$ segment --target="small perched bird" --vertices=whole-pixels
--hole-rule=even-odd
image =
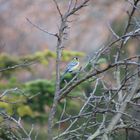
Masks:
[[[79,65],[79,59],[76,57],[74,57],[72,61],[67,64],[69,65],[67,65],[65,70],[61,77],[61,81],[64,79],[65,75],[65,74],[70,73],[77,69]]]

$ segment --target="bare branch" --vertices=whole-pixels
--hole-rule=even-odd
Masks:
[[[109,29],[116,38],[119,39],[120,38],[114,31],[109,23],[107,24],[109,28]]]
[[[81,4],[77,6],[76,3],[77,5],[77,0],[74,7],[75,8],[73,8],[68,12],[64,15],[64,18],[67,18],[71,16],[72,15],[73,15],[82,8],[88,5],[85,5],[91,0],[84,0]]]
[[[59,101],[60,100],[65,97],[69,92],[70,94],[71,89],[72,90],[77,86],[87,80],[93,77],[94,76],[98,75],[111,69],[115,67],[116,66],[126,65],[126,63],[122,61],[109,65],[108,66],[108,67],[104,69],[99,71],[95,71],[87,75],[81,79],[77,81],[74,83],[69,82],[65,88],[60,90],[60,94],[61,96],[59,97]],[[137,62],[133,62],[129,61],[131,62],[127,62],[127,65],[140,65],[140,64],[136,63]]]
[[[5,90],[0,96],[1,99],[3,97],[10,92],[13,92],[18,90],[17,86],[16,88]]]
[[[20,116],[18,120],[17,120],[13,117],[12,117],[5,113],[0,113],[1,115],[5,117],[9,120],[15,123],[22,131],[28,139],[29,140],[31,140],[31,137],[30,136],[33,128],[31,128],[31,132],[30,130],[29,134],[23,126],[21,122],[21,120]]]
[[[59,14],[61,18],[61,20],[63,20],[63,16],[60,9],[56,0],[53,0],[55,4]]]
[[[33,26],[43,32],[48,34],[49,35],[57,37],[57,34],[54,34],[47,31],[43,29],[37,25],[32,22],[29,18],[26,18],[27,21]]]
[[[7,68],[0,68],[0,72],[1,72],[14,69],[22,67],[26,67],[30,65],[32,65],[36,63],[36,61],[30,62],[24,61],[26,62],[24,62],[20,64],[15,65],[6,67]]]
[[[127,106],[128,102],[130,102],[132,98],[133,98],[135,93],[136,93],[136,89],[137,90],[140,83],[139,79],[137,77],[134,83],[133,87],[131,91],[131,94],[128,94],[125,100],[125,102],[124,100],[119,110],[120,112],[124,112]],[[114,127],[117,123],[121,117],[123,115],[121,113],[117,113],[112,119],[110,123],[106,129],[106,132],[104,133],[108,133],[107,134],[111,132],[112,131]]]

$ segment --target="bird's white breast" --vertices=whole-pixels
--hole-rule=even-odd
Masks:
[[[79,65],[79,62],[76,63],[78,64],[74,66],[69,70],[72,71],[73,71],[77,69]]]

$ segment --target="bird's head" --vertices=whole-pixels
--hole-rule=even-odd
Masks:
[[[78,57],[74,57],[73,60],[75,61],[79,61],[79,58]]]

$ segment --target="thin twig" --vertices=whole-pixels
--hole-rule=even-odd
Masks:
[[[57,37],[57,34],[51,33],[47,31],[44,29],[43,29],[39,26],[35,24],[28,18],[25,19],[33,26],[43,32],[48,34],[49,35]]]

